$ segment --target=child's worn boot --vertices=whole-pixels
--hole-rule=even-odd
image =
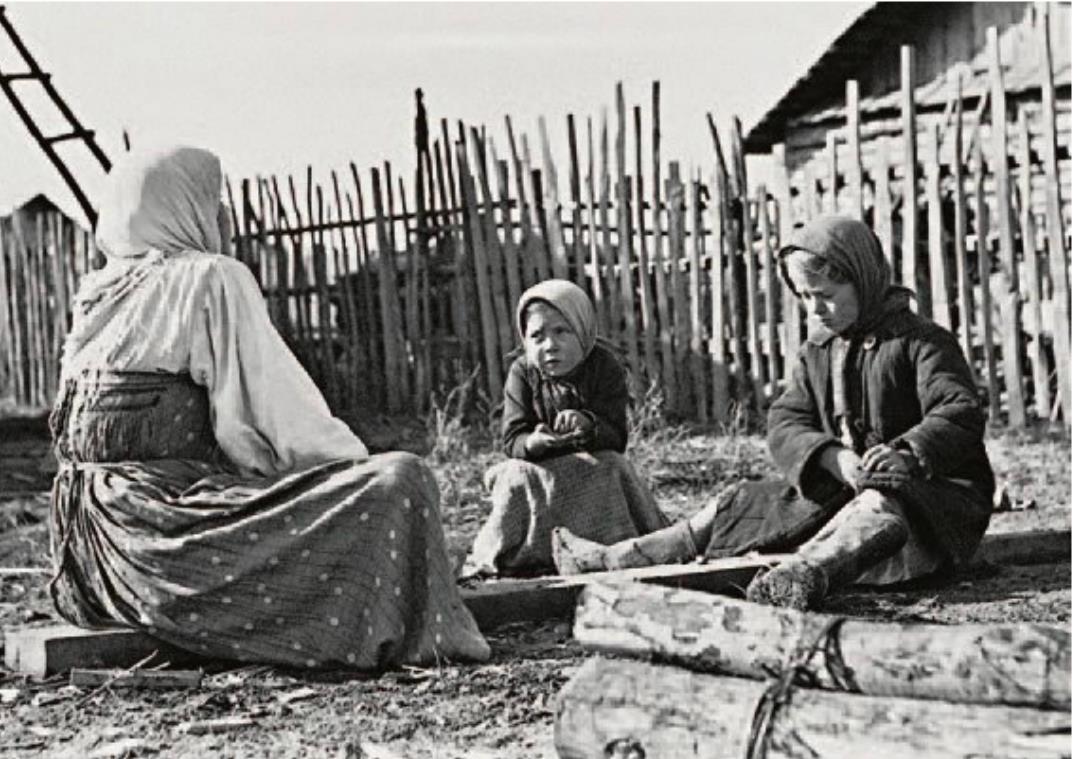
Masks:
[[[633,568],[665,564],[680,563],[694,559],[699,551],[687,521],[679,521],[667,527],[637,538],[632,538],[607,546],[578,537],[565,528],[555,528],[552,533],[552,550],[554,563],[560,575],[571,575],[592,572]]]
[[[818,608],[828,593],[854,582],[867,570],[898,552],[905,544],[909,536],[909,527],[904,518],[886,507],[882,496],[876,494],[856,499],[835,516],[818,535],[804,543],[793,556],[773,569],[756,577],[747,588],[747,599],[755,602],[803,610]]]

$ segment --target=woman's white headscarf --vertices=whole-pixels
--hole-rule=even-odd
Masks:
[[[207,150],[184,146],[174,146],[161,149],[129,154],[113,168],[100,208],[96,238],[98,245],[109,258],[136,258],[154,250],[166,255],[187,250],[198,250],[219,253],[222,247],[218,218],[222,180],[221,164],[217,156]]]
[[[65,355],[76,350],[96,333],[110,317],[111,306],[123,300],[163,258],[188,250],[220,253],[222,249],[220,215],[221,209],[222,170],[219,158],[208,150],[188,146],[171,146],[127,153],[112,169],[98,209],[97,245],[107,258],[105,267],[84,277],[73,303],[73,324],[64,347]]]

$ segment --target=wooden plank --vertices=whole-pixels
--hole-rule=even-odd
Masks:
[[[573,613],[578,595],[584,588],[597,583],[620,582],[642,582],[701,591],[741,596],[744,589],[757,572],[781,559],[782,555],[773,555],[765,559],[740,557],[716,560],[711,562],[667,565],[558,577],[492,580],[460,590],[463,600],[482,630],[489,630],[506,623],[568,617]]]
[[[983,348],[983,370],[988,394],[990,419],[995,422],[1000,420],[1000,401],[996,378],[996,365],[992,318],[992,298],[990,288],[992,268],[992,254],[988,244],[987,214],[984,187],[985,175],[984,156],[979,139],[974,152],[973,187],[975,210],[975,227],[980,289],[979,307],[979,335]]]
[[[567,125],[569,148],[570,172],[570,187],[572,203],[572,241],[571,248],[574,267],[574,279],[577,285],[585,290],[586,286],[585,257],[585,247],[583,241],[583,232],[581,202],[581,183],[575,122],[572,114],[567,115]]]
[[[618,279],[616,275],[616,263],[617,253],[612,243],[612,227],[610,218],[611,204],[611,178],[608,119],[607,109],[603,108],[601,120],[600,153],[600,211],[599,215],[602,234],[600,249],[605,276],[605,284],[608,295],[609,316],[608,325],[610,339],[622,342],[622,324],[623,312]]]
[[[893,208],[890,181],[890,163],[888,151],[888,140],[880,136],[875,142],[876,148],[874,174],[874,208],[873,229],[878,238],[887,261],[894,267],[895,259],[893,224]],[[894,268],[894,274],[898,274]]]
[[[588,208],[587,212],[588,246],[588,255],[590,267],[590,290],[597,316],[599,333],[609,335],[609,318],[608,307],[602,282],[602,264],[597,239],[596,221],[597,213],[597,199],[595,179],[595,154],[592,119],[587,117],[587,170],[586,181]]]
[[[335,284],[340,296],[341,306],[347,326],[345,337],[347,348],[346,355],[348,378],[345,384],[349,387],[347,394],[349,404],[353,407],[359,407],[363,390],[369,383],[370,362],[361,339],[359,319],[358,300],[356,296],[357,250],[355,264],[353,264],[348,241],[342,224],[337,230],[339,247],[335,265]],[[344,218],[344,209],[341,190],[337,174],[333,169],[331,175],[336,218],[342,222]]]
[[[123,689],[154,689],[199,688],[204,674],[201,670],[141,670],[72,668],[70,672],[70,685],[85,688],[105,687]]]
[[[926,295],[919,286],[918,278],[919,272],[917,251],[918,231],[917,172],[918,163],[916,139],[915,88],[915,49],[909,45],[901,45],[900,52],[901,94],[900,94],[903,153],[903,187],[901,215],[902,219],[901,283],[917,294],[919,303],[926,303]]]
[[[617,227],[618,274],[620,289],[620,304],[623,314],[623,339],[626,343],[632,387],[635,397],[639,397],[641,370],[635,308],[635,296],[632,272],[629,203],[630,192],[626,174],[626,117],[623,84],[618,82],[615,89],[616,107],[616,127],[615,150],[616,169]]]
[[[1065,242],[1065,230],[1062,214],[1062,197],[1057,156],[1056,100],[1050,25],[1051,6],[1047,3],[1040,3],[1037,18],[1037,37],[1041,58],[1039,67],[1042,93],[1042,159],[1046,180],[1046,218],[1048,234],[1049,268],[1052,284],[1052,303],[1053,309],[1052,330],[1059,400],[1063,411],[1064,426],[1070,429],[1072,424],[1071,388],[1072,383],[1070,343],[1071,323],[1068,251]]]
[[[646,387],[656,383],[661,375],[657,355],[658,326],[655,319],[654,296],[651,286],[652,278],[646,231],[645,208],[645,197],[642,158],[642,115],[640,106],[633,106],[633,115],[635,154],[635,221],[638,239],[638,260],[641,330],[644,349],[643,353],[646,372]]]
[[[825,208],[828,213],[834,215],[839,214],[839,167],[837,146],[838,135],[836,131],[829,131],[826,136],[826,144],[825,159],[828,182],[828,189],[827,200]]]
[[[505,116],[505,123],[515,176],[516,191],[519,205],[521,238],[520,243],[522,270],[522,285],[524,289],[534,284],[540,277],[538,273],[538,262],[534,252],[534,229],[536,222],[534,218],[534,204],[530,201],[528,196],[531,186],[530,171],[523,165],[510,116]]]
[[[5,223],[0,219],[0,350],[2,350],[3,371],[0,371],[0,379],[4,384],[4,388],[15,389],[15,398],[19,397],[16,380],[18,373],[15,354],[15,334],[17,327],[15,314],[11,313],[15,309],[14,299],[13,282],[9,280],[8,251],[9,236],[5,234]]]
[[[503,247],[506,276],[507,294],[509,301],[509,313],[513,314],[522,292],[522,283],[519,266],[519,256],[514,235],[514,223],[512,213],[512,203],[510,195],[509,172],[509,163],[505,160],[497,160],[496,165],[498,190],[501,218],[500,226],[503,231]],[[514,329],[513,319],[511,327]]]
[[[406,370],[401,352],[401,345],[398,306],[396,299],[396,267],[387,223],[385,219],[384,199],[380,171],[374,166],[371,173],[378,253],[377,257],[378,291],[384,353],[385,385],[387,392],[387,405],[390,412],[401,411],[406,395],[401,377]]]
[[[532,191],[534,200],[533,233],[529,238],[532,258],[537,263],[536,270],[536,281],[543,281],[553,276],[548,255],[548,237],[546,212],[544,207],[545,197],[542,173],[540,169],[531,169],[530,174]]]
[[[515,343],[514,336],[513,318],[515,303],[508,303],[508,299],[503,268],[504,257],[495,219],[496,202],[485,167],[483,143],[476,132],[472,127],[471,134],[471,144],[475,155],[478,183],[482,192],[482,207],[476,211],[480,217],[483,238],[482,243],[489,275],[490,295],[496,322],[498,343],[501,353],[507,353]]]
[[[552,265],[553,276],[562,279],[569,278],[567,257],[563,234],[556,167],[552,157],[550,144],[543,115],[538,117],[538,127],[543,161],[545,226],[547,243],[549,248]]]
[[[725,262],[728,258],[729,241],[726,205],[727,183],[723,168],[718,160],[715,165],[712,182],[712,193],[709,206],[712,232],[714,242],[710,270],[712,331],[709,342],[710,361],[712,366],[713,390],[712,416],[718,424],[723,425],[729,421],[732,400],[730,390],[725,338],[727,329],[725,313],[726,295]]]
[[[702,260],[705,242],[700,194],[702,185],[700,175],[691,178],[690,208],[691,232],[689,240],[689,261],[688,296],[690,315],[690,359],[689,368],[692,381],[693,415],[694,420],[704,423],[708,421],[709,411],[703,350],[705,331],[702,315],[703,300],[702,279]]]
[[[477,211],[477,202],[473,179],[468,168],[465,145],[457,143],[456,150],[457,164],[468,225],[464,228],[466,244],[473,258],[480,319],[489,398],[501,398],[503,390],[500,353],[488,273],[488,268]]]
[[[1031,154],[1030,136],[1025,109],[1020,108],[1018,116],[1019,148],[1019,222],[1022,245],[1023,261],[1026,268],[1025,288],[1028,294],[1028,303],[1024,312],[1028,318],[1023,326],[1029,337],[1027,348],[1031,366],[1035,414],[1039,420],[1049,420],[1051,411],[1047,353],[1043,340],[1044,332],[1041,298],[1041,264],[1036,242],[1035,222],[1032,205]]]
[[[660,120],[660,81],[653,81],[651,92],[652,123],[651,142],[652,195],[651,200],[651,227],[653,231],[653,251],[655,295],[658,336],[660,351],[660,375],[667,402],[669,392],[675,393],[676,376],[673,343],[673,320],[668,283],[668,271],[665,258],[665,236],[662,230],[662,210],[660,148],[661,141]]]
[[[20,629],[5,629],[4,634],[4,662],[7,670],[40,677],[68,671],[75,667],[92,668],[130,667],[157,653],[157,660],[177,663],[192,660],[192,655],[158,640],[143,632],[131,630],[86,630],[70,625],[60,625],[40,628]]]
[[[936,124],[927,126],[925,145],[925,171],[926,175],[925,190],[928,214],[927,219],[928,226],[927,235],[930,266],[927,273],[931,290],[930,308],[921,308],[919,311],[947,330],[952,330],[952,326],[949,293],[950,283],[944,241],[940,171],[939,138]]]
[[[1012,218],[1012,199],[1007,143],[1007,109],[996,26],[987,28],[986,44],[991,90],[990,96],[992,113],[991,135],[993,139],[993,168],[996,203],[996,214],[1000,251],[999,259],[1005,288],[1001,306],[1005,317],[1001,325],[1002,337],[1002,353],[1009,427],[1021,428],[1026,426],[1026,411],[1022,379],[1023,350],[1020,313],[1021,307]]]
[[[955,116],[953,139],[953,157],[951,162],[953,217],[953,253],[956,269],[960,345],[976,382],[978,375],[974,361],[973,344],[973,327],[974,319],[973,290],[970,277],[970,264],[967,248],[967,213],[963,156],[963,131],[962,76],[958,75],[956,81]]]
[[[356,165],[352,161],[350,165],[355,192],[356,209],[352,209],[349,198],[349,215],[354,219],[356,210],[359,223],[358,233],[354,233],[354,241],[359,254],[358,259],[361,291],[366,320],[367,352],[380,371],[371,372],[377,379],[374,385],[374,397],[380,400],[387,400],[386,379],[388,378],[383,344],[379,337],[381,332],[377,329],[378,297],[375,293],[371,277],[372,257],[368,236],[363,192]],[[459,327],[461,331],[466,327]]]
[[[668,207],[668,246],[670,273],[670,294],[672,302],[672,313],[673,351],[676,379],[674,384],[665,388],[668,409],[676,413],[682,413],[689,408],[689,388],[688,349],[690,336],[689,313],[685,284],[683,280],[681,265],[685,250],[685,209],[684,186],[680,178],[678,162],[670,162],[669,167],[669,177],[666,183],[665,193]]]
[[[857,80],[847,80],[846,85],[847,137],[846,138],[850,155],[848,163],[847,182],[851,212],[855,218],[861,219],[863,212],[863,173],[861,151],[859,85]]]
[[[1027,565],[1071,562],[1072,533],[1068,530],[1036,530],[986,534],[974,556],[974,560],[992,564],[1013,565]]]
[[[783,372],[781,376],[785,386],[790,380],[801,343],[802,315],[797,298],[779,275],[779,269],[774,260],[774,271],[779,290],[782,294],[783,338]],[[779,221],[777,232],[779,236],[777,250],[790,239],[793,227],[791,189],[786,162],[785,147],[783,143],[774,145],[771,152],[772,156],[773,194],[775,198]]]
[[[711,114],[706,115],[717,158],[716,165],[721,177],[727,274],[725,278],[729,312],[731,316],[731,331],[730,338],[736,383],[735,400],[744,404],[749,403],[750,389],[747,378],[747,361],[744,340],[744,306],[742,302],[743,284],[742,264],[739,248],[743,241],[737,225],[741,223],[741,215],[736,215],[733,209],[735,197],[735,185],[732,174],[725,162],[718,132]]]
[[[779,345],[777,335],[777,302],[778,294],[771,226],[769,212],[768,193],[765,184],[759,184],[757,190],[757,209],[761,242],[761,275],[764,286],[765,342],[770,397],[776,397],[778,390],[778,380],[782,376],[779,364]]]

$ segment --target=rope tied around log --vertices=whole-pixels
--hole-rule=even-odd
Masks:
[[[849,693],[858,691],[852,671],[845,663],[839,643],[839,631],[846,618],[841,616],[826,619],[816,636],[810,638],[803,634],[785,664],[774,676],[758,701],[752,720],[745,759],[767,759],[774,722],[779,710],[790,703],[793,689],[797,687],[817,687],[818,679],[809,662],[819,652],[823,652],[825,668],[838,686]],[[803,645],[808,638],[809,644]]]

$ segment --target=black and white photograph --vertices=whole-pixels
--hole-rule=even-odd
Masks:
[[[0,2],[0,756],[96,759],[187,757],[383,759],[1072,759],[1072,15],[1070,2],[677,1]]]

